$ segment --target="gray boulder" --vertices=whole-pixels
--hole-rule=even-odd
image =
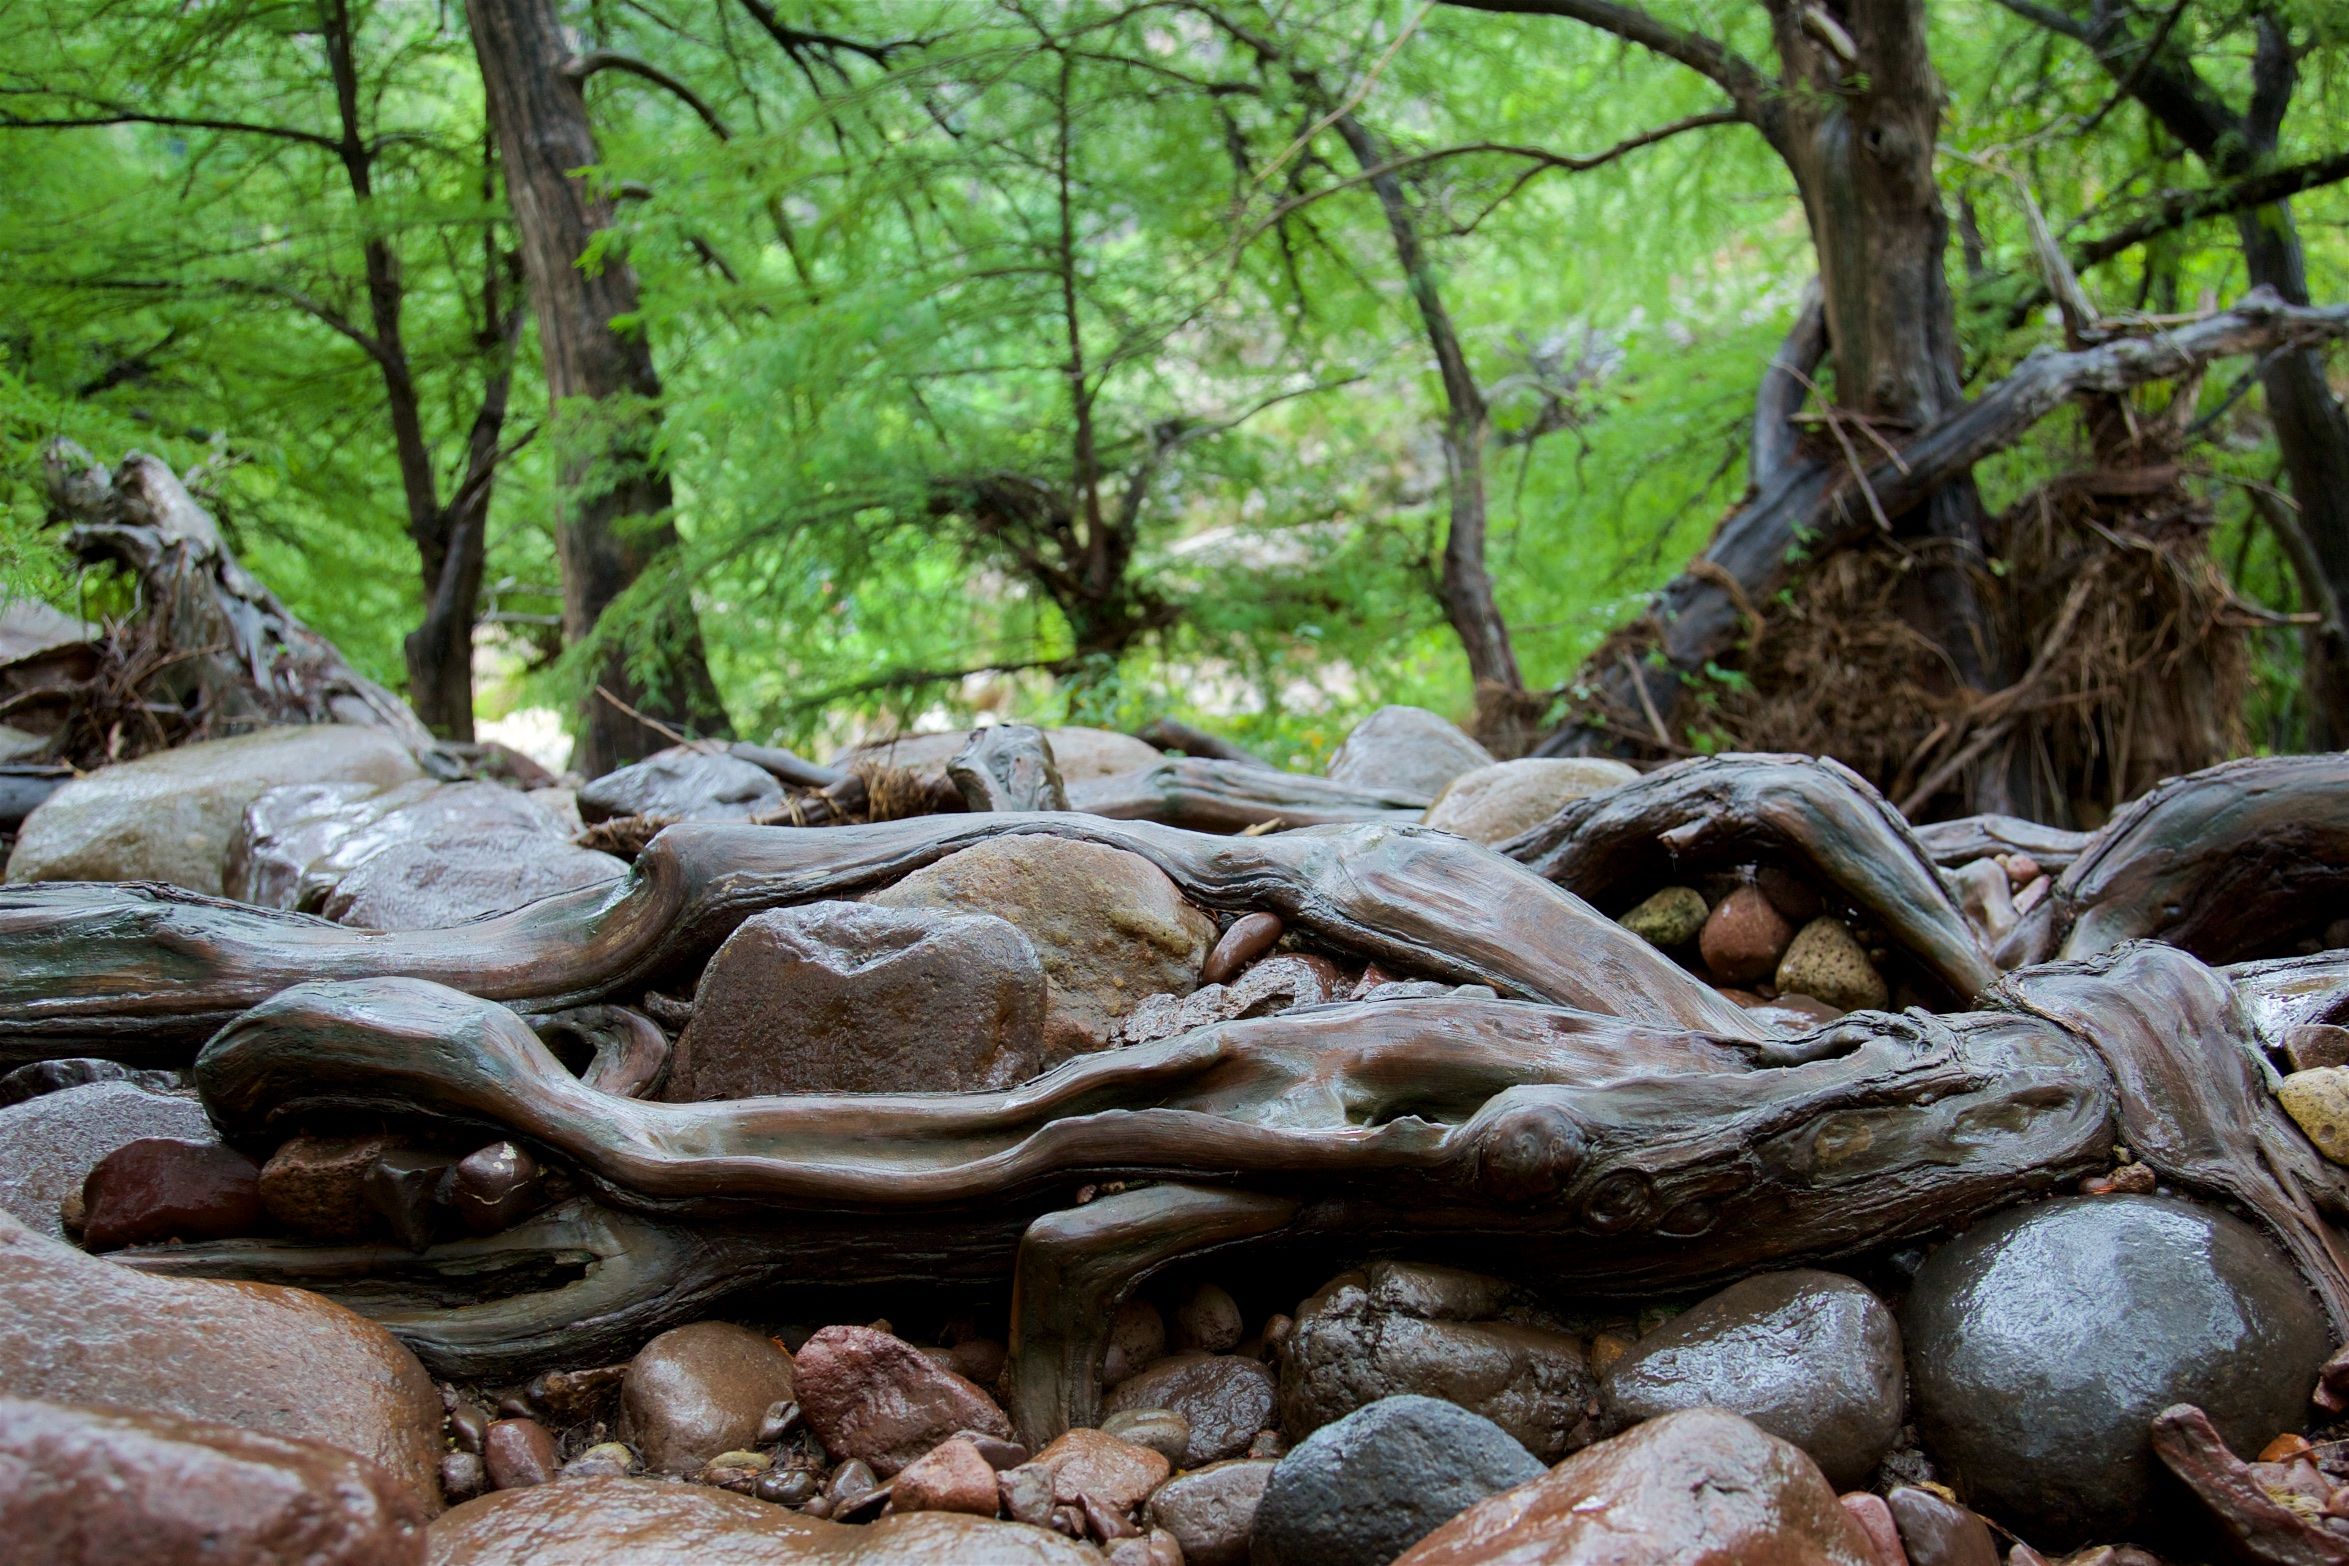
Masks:
[[[1357,723],[1328,765],[1327,775],[1335,781],[1432,800],[1461,775],[1495,763],[1491,753],[1449,720],[1423,708],[1389,704]]]
[[[1254,1515],[1252,1556],[1256,1566],[1383,1566],[1470,1505],[1544,1473],[1544,1465],[1492,1421],[1438,1399],[1403,1394],[1376,1401],[1317,1431],[1278,1461]]]
[[[203,1107],[194,1097],[154,1092],[129,1080],[95,1082],[44,1094],[0,1110],[0,1208],[40,1235],[63,1239],[59,1204],[80,1192],[88,1173],[111,1152],[129,1143],[152,1138],[210,1142],[217,1140]]]

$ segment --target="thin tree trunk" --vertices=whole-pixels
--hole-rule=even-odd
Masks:
[[[639,307],[635,274],[622,258],[605,253],[592,268],[580,264],[592,240],[610,224],[611,206],[572,172],[598,162],[598,152],[579,85],[563,70],[572,53],[551,0],[467,0],[467,13],[501,152],[540,336],[558,446],[557,549],[563,577],[565,641],[574,645],[591,639],[605,610],[678,540],[669,520],[673,491],[653,457],[660,387],[644,333],[613,325]],[[728,728],[689,605],[664,614],[635,659],[611,648],[593,678],[620,702],[710,735]],[[663,744],[661,736],[591,689],[581,716],[581,767],[592,774],[640,757]]]

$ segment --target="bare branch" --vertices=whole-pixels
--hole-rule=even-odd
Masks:
[[[720,141],[731,141],[732,132],[726,123],[703,97],[677,77],[637,57],[618,51],[599,49],[572,58],[564,67],[564,75],[574,82],[582,84],[593,75],[608,70],[624,72],[663,88],[691,108]]]
[[[208,117],[169,115],[119,109],[89,116],[27,117],[0,111],[0,129],[51,129],[92,128],[137,124],[262,136],[300,143],[339,153],[341,144],[335,137],[291,127]]]
[[[1456,7],[1508,14],[1558,16],[1599,28],[1708,77],[1728,93],[1742,117],[1760,126],[1766,122],[1767,102],[1774,85],[1771,77],[1715,39],[1668,24],[1637,7],[1608,0],[1443,0]]]

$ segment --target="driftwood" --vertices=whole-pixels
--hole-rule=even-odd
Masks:
[[[1445,997],[1323,1007],[1230,1023],[1079,1059],[1008,1093],[805,1096],[694,1104],[643,1103],[591,1091],[506,1009],[418,979],[306,984],[280,994],[222,1031],[198,1057],[197,1084],[222,1134],[258,1150],[302,1128],[347,1117],[489,1129],[541,1150],[610,1206],[738,1237],[747,1214],[793,1213],[772,1241],[845,1282],[902,1265],[835,1242],[840,1232],[916,1235],[941,1277],[1001,1276],[1014,1266],[1015,1404],[1031,1439],[1088,1416],[1109,1309],[1149,1273],[1206,1247],[1335,1235],[1351,1246],[1504,1258],[1556,1288],[1627,1297],[1727,1280],[1763,1267],[1842,1257],[1943,1229],[2104,1166],[2122,1141],[2172,1184],[2238,1203],[2266,1221],[2293,1255],[2339,1327],[2349,1327],[2349,1268],[2319,1210],[2342,1211],[2342,1187],[2267,1093],[2254,1006],[2261,990],[2307,977],[2269,964],[2221,975],[2174,948],[2147,944],[2008,977],[1972,1014],[1856,1014],[1799,1041],[1760,1041],[1522,1002]],[[680,1282],[647,1276],[631,1304],[605,1304],[648,1331],[709,1300]],[[1174,1182],[1063,1212],[1076,1184],[1104,1180]]]
[[[1189,756],[1234,762],[1274,770],[1273,765],[1245,748],[1223,737],[1164,716],[1151,720],[1135,731],[1133,736],[1163,751],[1177,751]]]
[[[2026,855],[2049,874],[2059,874],[2078,858],[2092,834],[2047,826],[2015,816],[1987,814],[1918,825],[1913,831],[1932,860],[1946,869],[2001,855]]]
[[[996,725],[974,730],[965,745],[947,764],[946,773],[972,812],[1061,811],[1068,809],[1066,791],[1044,731],[1029,725]]]
[[[1181,757],[1133,772],[1080,782],[1069,787],[1070,808],[1114,819],[1146,820],[1203,832],[1229,832],[1365,822],[1417,823],[1430,801],[1413,794],[1368,789],[1317,776],[1273,770],[1251,762]]]

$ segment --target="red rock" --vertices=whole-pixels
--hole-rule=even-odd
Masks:
[[[1905,1486],[1892,1490],[1886,1498],[1910,1566],[1999,1566],[1999,1552],[1987,1523],[1974,1512],[1921,1487]]]
[[[1260,911],[1243,915],[1222,933],[1204,962],[1200,976],[1203,984],[1229,983],[1250,963],[1272,949],[1283,936],[1285,924],[1278,914]]]
[[[1911,1566],[1903,1547],[1897,1525],[1884,1499],[1872,1493],[1854,1492],[1840,1496],[1840,1502],[1864,1535],[1872,1549],[1877,1566]]]
[[[95,1251],[176,1239],[200,1241],[255,1233],[263,1221],[257,1167],[247,1157],[220,1143],[146,1137],[118,1147],[95,1166],[85,1180],[83,1244]]]
[[[160,1414],[106,1411],[0,1398],[0,1557],[43,1566],[242,1566],[421,1566],[425,1519],[415,1497],[375,1464],[329,1446]]]
[[[994,1517],[998,1503],[997,1473],[974,1443],[963,1439],[948,1439],[900,1471],[893,1484],[893,1506],[897,1512],[943,1511]]]
[[[558,1450],[551,1434],[534,1419],[511,1418],[496,1421],[488,1427],[483,1454],[489,1480],[494,1489],[506,1490],[548,1483],[555,1478],[560,1466]]]
[[[305,1237],[329,1240],[356,1240],[372,1238],[386,1227],[365,1196],[365,1176],[377,1159],[394,1145],[390,1137],[379,1134],[348,1137],[296,1136],[281,1144],[259,1171],[259,1197],[271,1220]]]
[[[1051,1474],[1056,1499],[1089,1495],[1105,1505],[1128,1511],[1140,1505],[1172,1473],[1172,1464],[1160,1453],[1089,1427],[1068,1430],[1037,1455],[1032,1465]]]
[[[1662,1416],[1584,1450],[1539,1477],[1471,1506],[1399,1557],[1393,1566],[1875,1566],[1875,1552],[1814,1463],[1797,1448],[1720,1409],[1696,1409]]]
[[[809,1425],[835,1460],[863,1459],[885,1476],[897,1472],[942,1440],[964,1430],[1008,1438],[1012,1428],[1000,1407],[981,1389],[891,1334],[857,1326],[832,1326],[815,1333],[795,1357],[797,1396]]]
[[[1698,937],[1699,953],[1717,983],[1743,986],[1772,977],[1796,930],[1758,889],[1747,885],[1731,892],[1713,907]]]
[[[648,1468],[685,1474],[727,1451],[756,1446],[766,1411],[778,1402],[788,1403],[798,1397],[792,1358],[770,1338],[729,1322],[700,1322],[662,1333],[645,1346],[629,1365],[622,1386],[618,1436],[636,1448]]]

